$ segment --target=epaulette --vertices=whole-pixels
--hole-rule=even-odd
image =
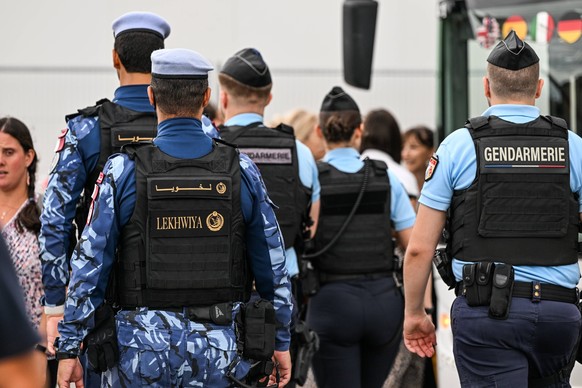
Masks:
[[[99,100],[94,104],[96,105],[85,107],[87,108],[78,109],[76,113],[65,115],[65,121],[67,122],[72,119],[76,117],[81,115],[84,117],[92,117],[97,116],[102,105],[104,103],[110,101],[106,98],[104,98]]]

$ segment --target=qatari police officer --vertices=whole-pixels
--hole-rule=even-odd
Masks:
[[[152,143],[124,147],[124,152],[109,159],[95,186],[88,222],[71,260],[72,272],[63,321],[59,326],[61,336],[57,356],[60,360],[58,381],[61,388],[80,380],[83,371],[77,359],[83,340],[95,325],[94,310],[102,304],[108,282],[113,276],[120,311],[116,315],[116,343],[101,344],[104,349],[118,347],[119,357],[103,375],[103,386],[135,387],[139,386],[166,387],[184,386],[229,387],[232,382],[227,376],[228,372],[240,380],[249,370],[249,364],[238,355],[235,325],[242,303],[248,300],[253,283],[261,297],[271,302],[274,307],[273,337],[274,357],[279,366],[282,386],[289,381],[291,368],[289,355],[291,300],[282,241],[271,202],[266,193],[259,171],[252,162],[233,147],[218,143],[206,136],[202,128],[201,115],[210,98],[207,73],[214,68],[203,56],[191,50],[171,49],[152,52],[152,82],[148,90],[149,100],[156,109],[158,121],[158,134]]]
[[[580,278],[578,263],[578,228],[582,206],[582,138],[568,130],[565,120],[540,114],[535,102],[542,92],[539,58],[531,47],[512,30],[490,53],[483,85],[489,108],[480,116],[468,120],[465,126],[449,135],[442,143],[427,167],[417,219],[406,254],[404,267],[405,301],[404,341],[409,350],[423,356],[433,356],[435,341],[434,325],[423,309],[422,299],[434,252],[449,211],[449,239],[446,251],[451,258],[457,297],[452,306],[453,351],[462,387],[538,387],[569,387],[569,377],[581,325],[577,284]]]

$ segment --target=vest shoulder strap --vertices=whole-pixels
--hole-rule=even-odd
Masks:
[[[139,150],[145,150],[145,146],[152,146],[153,148],[154,144],[151,141],[145,142],[146,141],[142,142],[133,143],[122,146],[121,151],[121,152],[126,154],[131,160],[135,160],[137,154]]]
[[[546,116],[541,116],[543,117],[549,121],[554,125],[563,129],[567,130],[569,129],[566,120],[563,119],[558,117],[548,115]]]
[[[69,114],[65,116],[66,123],[67,122],[76,117],[81,115],[85,117],[93,117],[98,115],[102,105],[107,102],[111,102],[106,98],[103,98],[96,102],[95,105],[86,107],[81,109],[78,109],[76,113]]]
[[[467,128],[471,130],[478,130],[482,128],[487,125],[489,121],[489,117],[479,116],[471,118],[470,118],[466,121],[465,126]]]

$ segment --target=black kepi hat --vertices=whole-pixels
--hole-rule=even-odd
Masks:
[[[322,112],[347,111],[360,111],[358,106],[351,96],[349,96],[340,86],[335,86],[324,98],[320,110]]]
[[[245,48],[236,53],[226,61],[220,72],[230,76],[242,84],[252,87],[263,87],[271,84],[272,81],[269,69],[262,56],[259,51],[253,48]]]

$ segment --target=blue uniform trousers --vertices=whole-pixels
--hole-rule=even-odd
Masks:
[[[313,359],[313,372],[319,388],[333,387],[338,388],[381,388],[388,375],[399,348],[402,330],[403,312],[403,298],[392,277],[373,280],[358,280],[334,282],[323,285],[319,291],[309,302],[307,321],[309,325],[320,336],[320,348]]]
[[[580,330],[581,318],[578,308],[573,304],[543,300],[536,303],[527,298],[512,298],[509,315],[505,321],[488,318],[488,306],[468,307],[465,296],[459,296],[454,302],[451,310],[455,360],[462,387],[522,387],[531,386],[540,378],[551,376],[565,367],[571,359]],[[559,380],[552,383],[543,383],[544,387],[569,387],[569,372]]]

